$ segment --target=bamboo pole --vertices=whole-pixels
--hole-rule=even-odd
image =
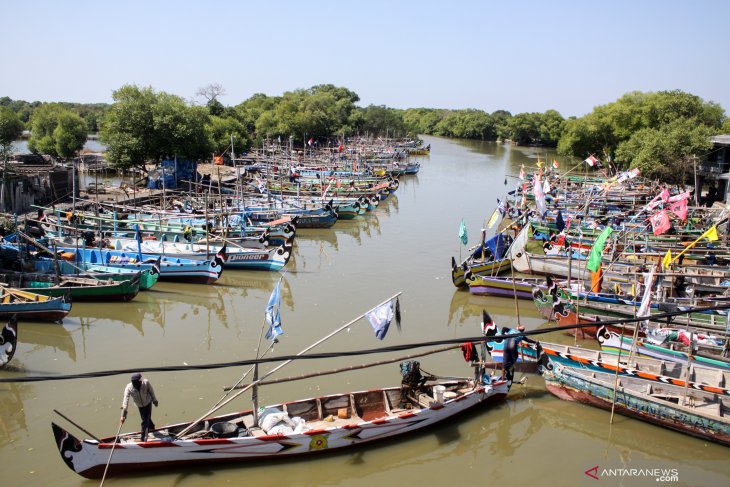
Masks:
[[[259,384],[263,380],[294,361],[294,359],[289,359],[262,376],[261,378],[245,387],[241,390],[226,400],[210,410],[183,430],[176,436],[179,438],[185,435],[194,426],[204,419],[242,394],[255,385]],[[300,356],[319,345],[323,343],[340,332],[348,328],[353,324],[362,318],[370,311],[391,301],[403,293],[399,292],[368,310],[349,322],[297,353],[296,356]]]

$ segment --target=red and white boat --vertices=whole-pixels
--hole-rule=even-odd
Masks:
[[[149,441],[141,442],[139,433],[122,434],[118,437],[80,440],[56,424],[51,424],[62,459],[73,470],[86,478],[101,478],[111,455],[107,475],[122,475],[136,471],[218,463],[293,457],[339,450],[402,435],[429,427],[475,407],[503,400],[509,391],[509,384],[501,379],[482,384],[472,379],[429,381],[417,388],[397,387],[330,395],[274,405],[264,410],[261,421],[255,426],[252,410],[209,418],[198,423],[183,423],[166,426],[154,431]],[[266,431],[266,412],[285,418]]]

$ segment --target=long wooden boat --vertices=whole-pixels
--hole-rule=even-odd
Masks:
[[[4,367],[14,356],[17,346],[17,316],[13,315],[0,331],[0,368]]]
[[[287,242],[282,247],[271,247],[259,249],[247,248],[241,248],[225,244],[211,244],[205,245],[176,243],[157,241],[144,241],[140,243],[133,239],[113,239],[110,243],[117,250],[129,252],[135,252],[140,250],[144,256],[153,255],[184,258],[194,260],[206,260],[212,255],[220,254],[225,256],[223,263],[224,268],[231,268],[245,270],[255,270],[278,271],[287,264],[291,256],[292,244]]]
[[[38,259],[33,262],[36,272],[47,273],[54,273],[57,264],[60,273],[66,275],[78,277],[92,278],[102,280],[108,280],[119,281],[132,279],[135,275],[139,275],[139,285],[140,291],[151,289],[157,282],[159,278],[159,266],[153,265],[148,268],[138,269],[129,269],[98,264],[79,263],[78,267],[60,258],[56,263],[51,259]]]
[[[505,297],[516,297],[520,299],[533,299],[532,289],[545,285],[545,279],[541,278],[528,278],[518,277],[514,278],[472,274],[468,277],[465,280],[471,294],[478,295]]]
[[[269,459],[282,459],[335,451],[413,432],[450,419],[469,409],[503,400],[509,391],[509,384],[498,379],[487,384],[478,383],[471,379],[428,382],[415,393],[402,394],[403,388],[395,387],[330,395],[273,405],[264,409],[287,418],[266,432],[263,428],[266,420],[262,414],[261,428],[254,426],[253,412],[249,410],[208,419],[198,424],[183,439],[176,436],[192,424],[184,423],[165,426],[154,431],[151,441],[141,442],[139,433],[124,434],[120,436],[109,464],[107,475],[120,475],[140,470],[175,468],[185,465],[202,465]],[[116,437],[80,440],[56,424],[51,424],[62,460],[70,469],[87,478],[101,478]]]
[[[730,446],[730,397],[670,384],[647,382],[639,378],[622,376],[616,381],[614,372],[600,372],[553,363],[542,369],[548,391],[560,398],[610,410],[614,402],[614,384],[616,384],[615,411],[620,414],[642,420],[707,440]]]
[[[131,252],[93,248],[65,248],[60,250],[71,255],[72,261],[77,265],[81,262],[136,269],[148,268],[155,265],[159,268],[159,279],[167,281],[204,284],[212,284],[218,280],[223,270],[224,256],[217,255],[209,260],[195,260],[178,257],[139,254],[138,252]]]
[[[19,320],[60,322],[67,316],[71,309],[71,303],[70,296],[66,297],[53,298],[48,296],[9,287],[5,285],[0,285],[0,319],[9,319],[15,314]]]
[[[644,339],[638,339],[635,343],[631,336],[623,336],[618,332],[601,327],[598,329],[597,338],[603,352],[616,354],[629,355],[633,347],[635,354],[640,357],[650,357],[662,360],[679,362],[687,364],[688,359],[688,355],[685,351],[654,344]],[[692,357],[692,361],[697,364],[702,366],[709,367],[725,371],[730,371],[730,359],[711,354],[695,353]]]
[[[7,283],[19,289],[52,297],[62,297],[68,295],[75,301],[131,301],[139,293],[139,274],[120,281],[108,280],[62,275],[58,277],[52,275],[36,273],[31,274],[17,273],[2,273],[0,277],[0,281]]]

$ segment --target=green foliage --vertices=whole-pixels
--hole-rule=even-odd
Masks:
[[[55,141],[55,153],[59,156],[66,159],[73,157],[82,149],[87,139],[88,127],[83,118],[79,115],[71,111],[67,110],[62,112],[58,115],[58,123],[53,132],[53,138]]]
[[[730,118],[726,118],[723,123],[720,129],[720,134],[730,134]]]
[[[361,116],[357,116],[357,121],[351,119],[351,125],[356,132],[360,134],[368,134],[374,136],[404,137],[407,133],[402,112],[398,110],[388,108],[384,106],[369,105],[368,107],[357,109]]]
[[[506,122],[509,133],[509,138],[515,143],[519,145],[529,145],[533,144],[554,147],[557,145],[563,130],[564,120],[562,116],[556,110],[548,110],[543,113],[522,113],[509,118]]]
[[[710,139],[714,132],[712,128],[693,119],[678,118],[657,128],[644,128],[633,133],[629,139],[621,142],[616,150],[615,161],[626,166],[639,167],[644,175],[655,177],[668,181],[684,183],[693,170],[693,162],[697,154],[703,153],[710,149],[712,145]]]
[[[54,104],[70,110],[83,118],[91,132],[97,132],[99,128],[98,124],[109,105],[104,103],[88,104],[60,102]],[[34,111],[40,107],[47,104],[37,101],[31,103],[21,100],[13,100],[8,97],[0,97],[0,106],[9,108],[17,114],[23,123],[28,123]]]
[[[82,148],[87,138],[88,128],[85,121],[77,114],[59,104],[44,104],[33,112],[31,120],[31,136],[28,142],[29,149],[34,153],[42,153],[64,158],[73,157]]]
[[[646,176],[678,181],[684,179],[693,156],[702,154],[710,145],[709,136],[722,130],[722,124],[725,119],[724,110],[716,103],[704,102],[701,98],[691,94],[676,90],[651,93],[634,92],[628,93],[612,103],[597,107],[589,114],[583,117],[566,121],[557,149],[561,154],[585,157],[591,153],[615,155],[614,161],[624,168],[639,166]]]
[[[240,121],[233,117],[224,117],[211,116],[208,126],[209,135],[213,144],[213,150],[218,153],[222,153],[231,145],[231,135],[234,135],[234,148],[236,153],[239,153],[250,148],[252,142],[245,127]]]
[[[4,106],[0,106],[0,151],[2,156],[7,155],[11,150],[13,141],[14,141],[21,135],[23,128],[23,124],[17,114],[9,108]]]
[[[101,139],[107,146],[107,158],[119,168],[142,167],[147,160],[157,160],[164,157],[173,156],[193,160],[206,157],[213,151],[208,128],[209,119],[207,107],[197,106],[191,107],[180,97],[162,92],[155,92],[151,87],[141,88],[134,85],[127,85],[113,92],[114,102],[105,117],[102,126]]]

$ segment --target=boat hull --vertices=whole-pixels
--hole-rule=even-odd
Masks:
[[[349,423],[334,427],[314,429],[300,434],[252,436],[190,440],[179,440],[172,437],[145,442],[117,443],[106,476],[127,474],[135,471],[201,465],[299,457],[336,451],[414,432],[451,418],[473,408],[504,400],[510,388],[506,382],[500,381],[474,388],[454,399],[431,403],[430,407],[374,416],[363,410],[360,418]],[[73,470],[84,477],[92,479],[101,477],[108,460],[113,438],[103,439],[101,443],[94,440],[79,440],[55,424],[51,424],[63,461]],[[352,394],[382,394],[384,390],[374,390]],[[209,421],[225,421],[227,417],[219,417]],[[401,388],[390,388],[397,395]]]

